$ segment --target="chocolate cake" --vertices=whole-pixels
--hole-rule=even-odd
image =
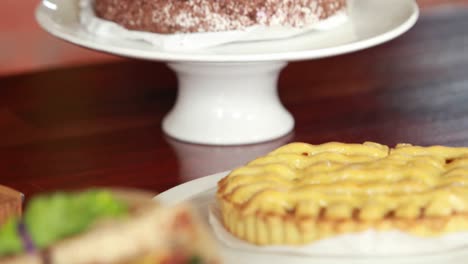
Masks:
[[[164,34],[179,33],[208,32],[215,32],[233,30],[237,30],[256,25],[273,26],[288,26],[300,28],[315,24],[345,10],[347,0],[94,0],[94,7],[96,15],[101,18],[115,22],[130,30],[138,30]]]

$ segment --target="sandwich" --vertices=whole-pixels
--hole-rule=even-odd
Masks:
[[[152,200],[152,195],[142,191],[110,189],[91,189],[77,192],[57,192],[34,197],[28,204],[22,218],[13,217],[0,227],[0,264],[14,264],[18,263],[31,264],[213,264],[220,263],[215,245],[198,216],[188,204],[181,204],[171,207],[165,207]]]

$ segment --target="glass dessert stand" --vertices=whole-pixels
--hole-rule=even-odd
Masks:
[[[100,37],[85,30],[79,21],[79,11],[78,0],[65,1],[53,0],[43,0],[36,10],[36,17],[40,25],[54,36],[78,45],[100,51],[134,58],[166,62],[176,73],[179,81],[178,94],[175,105],[165,118],[162,125],[165,133],[176,139],[192,143],[216,145],[235,145],[257,143],[275,139],[292,132],[295,120],[282,104],[277,92],[277,80],[282,69],[290,62],[300,60],[311,60],[353,52],[381,44],[402,35],[414,25],[420,15],[416,1],[400,0],[385,1],[379,0],[351,0],[349,21],[328,31],[306,33],[296,37],[280,40],[234,43],[201,50],[178,52],[162,50],[141,41]]]

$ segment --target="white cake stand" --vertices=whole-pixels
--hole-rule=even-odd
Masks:
[[[176,72],[179,82],[178,94],[175,106],[163,121],[163,129],[169,136],[183,141],[202,144],[231,145],[257,143],[278,138],[292,131],[294,124],[294,119],[281,103],[277,91],[277,81],[280,71],[291,61],[322,58],[357,51],[383,43],[399,36],[411,28],[418,19],[419,11],[416,2],[412,0],[356,0],[351,2],[350,19],[347,23],[332,30],[324,32],[312,32],[297,37],[281,40],[230,44],[208,49],[189,52],[173,52],[161,50],[143,42],[137,41],[108,39],[99,37],[84,30],[78,19],[79,10],[77,0],[43,0],[37,9],[36,16],[39,23],[43,28],[55,36],[75,44],[100,51],[135,58],[167,62],[170,68]]]

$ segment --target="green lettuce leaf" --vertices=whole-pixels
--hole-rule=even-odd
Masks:
[[[25,213],[24,220],[33,241],[38,248],[44,248],[63,238],[77,234],[82,232],[89,228],[93,223],[102,218],[109,218],[122,217],[126,215],[128,210],[127,205],[113,196],[111,192],[99,190],[90,190],[85,192],[73,193],[58,192],[48,195],[39,196],[35,198],[29,203]]]
[[[20,236],[18,232],[18,222],[16,218],[11,218],[4,224],[0,228],[0,256],[15,254],[19,253],[23,251],[22,241]]]

